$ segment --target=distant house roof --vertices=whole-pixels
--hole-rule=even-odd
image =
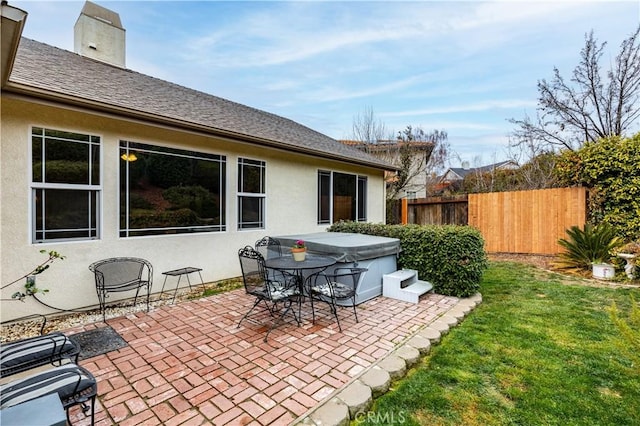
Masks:
[[[340,140],[341,143],[348,146],[352,146],[364,151],[372,153],[381,152],[385,152],[404,146],[408,146],[414,149],[431,152],[434,147],[434,142],[416,141],[388,140],[380,140],[375,143],[371,143],[353,140]]]
[[[462,167],[456,168],[450,168],[440,177],[440,182],[462,180],[468,175],[474,173],[480,174],[492,171],[498,169],[509,169],[514,168],[518,166],[516,162],[510,160],[500,162],[484,166],[472,168],[467,167],[467,168]]]
[[[199,131],[211,135],[331,159],[387,170],[397,170],[394,166],[365,152],[345,145],[327,136],[286,118],[136,72],[114,66],[23,37],[20,42],[11,74],[8,81],[2,88],[3,96],[8,92],[26,95],[60,103],[124,117],[144,120],[183,129]]]

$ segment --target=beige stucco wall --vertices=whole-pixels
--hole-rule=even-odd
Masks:
[[[368,222],[384,222],[384,184],[382,171],[239,143],[230,142],[148,125],[13,99],[3,94],[1,108],[0,183],[0,275],[3,286],[19,277],[45,259],[41,249],[58,251],[67,257],[36,278],[39,287],[51,290],[42,299],[55,307],[74,308],[98,305],[93,276],[88,267],[93,261],[116,256],[133,256],[148,259],[154,266],[154,291],[160,291],[164,277],[160,272],[186,266],[202,267],[205,282],[240,276],[237,250],[245,245],[252,244],[264,235],[280,235],[323,231],[327,227],[317,225],[317,169],[323,169],[368,175]],[[122,139],[227,155],[227,231],[216,233],[122,238],[118,236],[119,217],[118,196],[119,141]],[[98,135],[102,142],[102,236],[100,240],[32,244],[30,232],[30,187],[29,140],[31,125]],[[266,230],[237,231],[236,210],[237,160],[239,156],[267,161]],[[1,321],[35,313],[51,313],[32,300],[22,303],[8,300],[12,293],[22,288],[23,282],[2,290]],[[116,300],[120,295],[115,293],[110,300]]]

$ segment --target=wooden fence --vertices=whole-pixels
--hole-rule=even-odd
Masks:
[[[409,223],[428,224],[438,224],[436,225],[449,224],[466,225],[468,222],[468,199],[466,194],[447,197],[434,197],[408,200],[407,205],[407,219]]]
[[[586,188],[558,188],[538,190],[471,194],[465,196],[413,200],[406,200],[407,223],[428,224],[456,224],[473,226],[479,229],[485,240],[485,248],[487,252],[503,253],[556,254],[563,251],[556,241],[560,238],[565,238],[567,229],[574,225],[582,226],[586,223],[588,192]]]

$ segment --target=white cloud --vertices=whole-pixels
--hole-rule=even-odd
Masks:
[[[394,117],[411,116],[426,115],[447,114],[465,112],[475,112],[499,109],[526,108],[531,108],[536,106],[536,102],[529,100],[519,100],[498,99],[494,100],[488,100],[476,103],[436,107],[414,110],[387,112],[378,114],[383,117]]]
[[[567,76],[576,64],[585,34],[593,28],[598,39],[609,42],[607,54],[613,57],[622,39],[634,30],[640,19],[640,2],[610,1],[407,1],[403,2],[381,1],[254,1],[129,1],[119,2],[95,0],[98,4],[118,12],[127,31],[127,65],[135,70],[288,117],[336,138],[349,134],[354,116],[370,105],[391,131],[410,125],[448,130],[451,142],[466,152],[484,152],[503,145],[510,126],[506,119],[536,108],[536,81],[550,77],[555,65]],[[84,1],[18,1],[9,2],[29,12],[24,36],[73,51],[73,27]]]

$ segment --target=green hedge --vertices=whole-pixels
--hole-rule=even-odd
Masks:
[[[340,222],[332,225],[328,228],[328,232],[339,232],[358,233],[400,239],[401,251],[398,261],[398,268],[417,269],[419,278],[431,282],[434,286],[434,292],[444,295],[459,297],[468,297],[478,292],[481,278],[484,271],[488,265],[486,254],[484,250],[484,241],[479,231],[472,227],[451,225],[441,226],[393,225],[375,224],[355,222]]]
[[[589,207],[589,222],[595,225],[605,222],[613,226],[619,235],[629,242],[640,238],[640,132],[629,138],[611,137],[587,143],[578,151],[564,151],[556,166],[555,172],[562,182],[568,185],[583,185],[590,188]]]
[[[171,211],[162,211],[133,209],[130,213],[129,224],[131,229],[159,228],[176,227],[184,227],[198,225],[200,224],[196,213],[189,209],[182,209]]]

